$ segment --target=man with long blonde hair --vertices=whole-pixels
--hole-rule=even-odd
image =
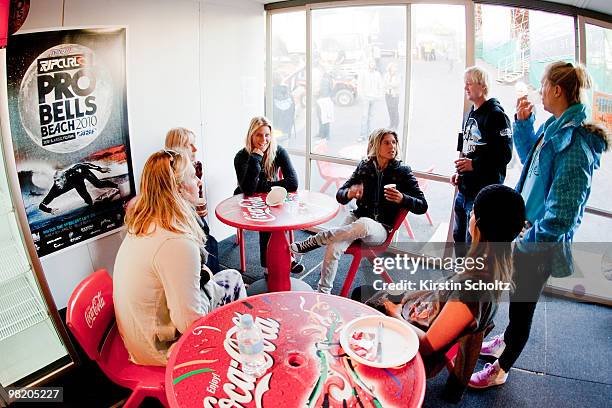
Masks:
[[[320,232],[303,241],[290,244],[290,250],[296,254],[302,254],[327,245],[325,256],[321,268],[321,276],[318,286],[320,292],[331,293],[338,265],[338,260],[353,241],[359,239],[368,245],[379,245],[385,241],[401,208],[405,208],[416,214],[424,214],[427,210],[427,203],[410,168],[399,161],[399,143],[397,134],[394,130],[381,128],[376,130],[370,135],[368,145],[368,157],[360,162],[351,176],[337,192],[336,198],[339,203],[345,205],[354,198],[358,208],[348,215],[343,226]]]

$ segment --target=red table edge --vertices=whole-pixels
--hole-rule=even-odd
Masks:
[[[245,225],[231,221],[219,215],[218,210],[218,204],[215,210],[215,217],[223,223],[229,226],[245,230],[264,232],[271,232],[306,229],[315,226],[322,224],[334,218],[338,214],[341,205],[339,203],[334,213],[327,217],[313,222],[309,222],[289,227],[281,227],[267,226],[264,222],[260,225]],[[241,193],[244,198],[256,197],[258,194],[247,196]],[[261,193],[262,195],[268,193]]]
[[[200,320],[212,314],[219,313],[236,302],[240,302],[247,299],[254,299],[279,293],[291,293],[292,295],[309,294],[316,294],[324,297],[339,296],[328,294],[305,291],[287,291],[285,292],[277,292],[260,294],[236,300],[220,307],[203,316],[192,324],[173,346],[166,366],[165,375],[165,390],[167,399],[170,407],[179,407],[174,394],[172,385],[173,379],[172,373],[178,351],[187,337],[185,333],[191,333]],[[417,407],[421,407],[423,403],[426,389],[426,377],[424,364],[419,351],[414,358],[415,358],[419,370],[422,374],[420,383],[419,400]],[[363,306],[367,305],[348,298],[342,298],[343,300],[355,303]],[[381,312],[371,307],[369,308],[376,314],[385,315]]]

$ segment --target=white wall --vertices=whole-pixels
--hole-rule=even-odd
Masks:
[[[264,114],[264,105],[265,23],[263,6],[252,1],[236,0],[203,1],[201,25],[202,47],[201,71],[203,88],[202,97],[202,115],[204,134],[204,146],[203,155],[207,182],[206,191],[211,212],[209,219],[214,236],[220,241],[236,231],[218,221],[212,213],[218,203],[231,195],[237,184],[233,163],[234,154],[243,146],[250,119],[254,116]]]
[[[265,49],[265,23],[263,6],[251,0],[202,1],[192,0],[32,0],[29,15],[21,31],[62,27],[62,5],[64,27],[122,25],[128,27],[127,62],[128,112],[133,163],[137,186],[144,163],[149,155],[163,146],[165,132],[171,127],[182,126],[193,129],[198,136],[199,154],[205,165],[205,185],[209,202],[212,234],[222,240],[234,232],[214,219],[214,207],[223,199],[231,195],[236,183],[233,167],[233,155],[241,148],[250,117],[263,112],[263,89]],[[64,308],[74,287],[91,272],[103,267],[112,272],[116,252],[121,242],[121,234],[116,233],[42,259],[43,268],[58,308]]]

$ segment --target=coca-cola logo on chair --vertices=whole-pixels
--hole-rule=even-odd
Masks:
[[[102,296],[101,291],[97,291],[99,292],[93,297],[90,305],[86,308],[85,313],[85,318],[87,325],[90,329],[92,328],[95,320],[98,315],[105,304],[104,298]]]

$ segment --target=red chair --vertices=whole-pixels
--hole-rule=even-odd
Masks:
[[[404,209],[400,209],[395,221],[392,229],[384,243],[377,246],[370,246],[363,244],[361,240],[354,241],[344,253],[354,256],[345,281],[340,293],[341,296],[348,297],[350,289],[354,280],[357,271],[358,271],[360,263],[363,257],[367,258],[370,262],[374,263],[374,258],[380,254],[386,251],[392,240],[394,235],[401,225],[408,213],[408,210]],[[393,281],[386,271],[382,271],[382,276],[385,281],[389,283]]]
[[[132,363],[129,359],[127,351],[115,323],[115,318],[113,298],[113,283],[111,277],[104,268],[95,272],[82,281],[73,292],[68,302],[66,320],[67,325],[90,359],[94,360],[109,379],[118,385],[134,390],[123,406],[128,408],[133,407],[138,407],[145,397],[157,398],[164,406],[168,406],[165,391],[165,367],[153,366],[143,366]]]
[[[407,216],[403,222],[404,227],[405,227],[410,238],[414,240],[415,236],[411,227],[411,226]],[[428,189],[429,185],[429,180],[425,179],[417,179],[420,188],[423,193]],[[425,215],[430,225],[433,226],[433,222],[431,217],[427,211]],[[434,168],[433,166],[424,171],[427,173],[433,173]]]
[[[319,192],[324,193],[332,184],[336,184],[336,189],[337,191],[353,173],[353,169],[347,166],[340,165],[333,163],[317,160],[316,162],[317,168],[321,177],[325,182],[320,189]],[[326,140],[321,140],[313,149],[313,153],[323,155],[328,154],[328,146]]]

